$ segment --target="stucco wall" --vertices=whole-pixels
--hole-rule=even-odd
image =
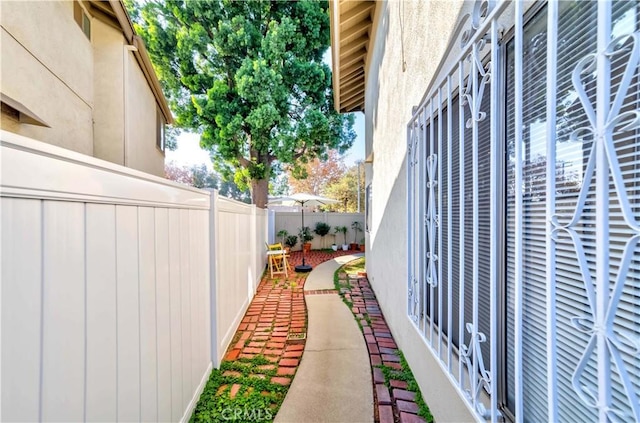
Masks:
[[[3,116],[2,125],[4,129],[89,155],[93,153],[92,131],[93,65],[91,44],[73,19],[73,2],[3,2],[0,23],[2,27],[0,43],[2,61],[0,90],[6,95],[23,104],[52,127],[47,128],[30,125],[21,125]]]
[[[91,18],[91,41],[74,21],[73,1],[3,1],[0,22],[2,26],[0,42],[2,57],[0,90],[4,94],[21,103],[48,124],[50,128],[20,123],[3,113],[1,123],[2,129],[159,176],[164,176],[164,154],[156,148],[156,100],[133,53],[128,50],[121,30],[107,25],[95,18]]]
[[[465,422],[474,420],[467,408],[410,322],[407,316],[407,241],[406,170],[406,125],[411,116],[412,108],[419,104],[441,60],[461,10],[470,6],[461,1],[438,1],[404,0],[379,3],[376,16],[374,46],[369,58],[367,73],[365,104],[366,116],[366,154],[374,153],[374,163],[367,168],[367,184],[373,181],[372,204],[372,226],[367,253],[367,272],[387,320],[416,377],[426,401],[438,422]]]
[[[126,157],[126,166],[159,176],[164,176],[164,155],[156,146],[157,111],[156,100],[132,52],[127,52],[125,67],[125,129],[126,139],[125,143]]]
[[[94,51],[94,63],[95,69],[94,90],[95,94],[94,111],[94,156],[121,165],[125,165],[124,158],[124,57],[130,53],[124,51],[125,46],[124,39],[120,31],[97,20],[93,21],[92,32]]]

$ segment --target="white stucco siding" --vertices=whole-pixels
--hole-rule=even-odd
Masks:
[[[164,155],[156,146],[157,112],[157,105],[156,100],[136,60],[131,52],[127,52],[127,62],[125,66],[125,126],[126,140],[125,144],[126,154],[126,166],[159,176],[164,176]]]
[[[122,32],[95,19],[92,29],[94,52],[94,65],[95,69],[94,90],[95,94],[94,113],[94,156],[124,166],[124,70],[125,44]]]
[[[85,36],[81,28],[74,22],[73,1],[3,1],[0,21],[3,28],[26,50],[32,55],[37,58],[43,68],[42,73],[46,70],[54,75],[76,95],[88,104],[92,104],[93,92],[93,71],[92,48],[90,40]],[[3,43],[2,61],[10,60],[12,56],[5,56]]]
[[[2,59],[0,92],[21,103],[48,124],[50,128],[26,124],[21,124],[2,114],[2,125],[3,129],[82,153],[89,155],[93,155],[93,144],[92,111],[89,97],[81,96],[60,75],[55,73],[21,43],[4,26],[5,20],[10,13],[6,5],[14,6],[13,2],[2,2],[2,24],[0,40]],[[91,79],[93,66],[82,65],[76,71],[78,80]],[[72,56],[72,50],[64,44],[55,48],[63,56]],[[40,27],[47,27],[47,20],[36,24]],[[89,89],[85,95],[89,95],[93,92]],[[85,37],[80,30],[80,36]],[[32,29],[35,24],[30,24]]]
[[[404,0],[379,4],[373,48],[368,63],[365,101],[366,119],[366,154],[374,153],[374,161],[367,176],[367,183],[372,182],[372,229],[367,257],[367,271],[386,318],[400,347],[403,351],[421,388],[423,394],[437,422],[474,421],[472,416],[412,325],[407,315],[407,211],[406,188],[406,126],[411,116],[413,107],[419,104],[443,56],[464,2],[460,1],[436,1]]]

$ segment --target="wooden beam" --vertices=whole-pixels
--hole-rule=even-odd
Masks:
[[[364,96],[360,97],[348,102],[342,102],[341,104],[341,108],[346,110],[347,111],[357,111],[353,109],[362,110],[364,107]]]
[[[347,45],[342,46],[341,51],[340,49],[340,54],[346,56],[361,48],[369,43],[369,38],[367,35],[363,35],[356,40],[351,42]]]
[[[356,39],[360,36],[365,34],[370,28],[373,22],[369,19],[365,20],[345,29],[344,31],[341,31],[341,45],[347,45],[351,42]]]
[[[355,63],[362,62],[362,66],[364,66],[364,60],[366,56],[366,51],[363,47],[362,49],[346,57],[340,57],[340,70],[342,75],[346,69],[351,65]]]
[[[363,90],[359,92],[356,92],[348,97],[341,97],[341,104],[347,105],[353,103],[351,102],[363,101],[364,99],[364,90]]]
[[[342,79],[341,84],[341,90],[346,89],[349,87],[353,86],[353,85],[365,80],[363,72],[362,74],[354,74],[351,78],[347,79]]]
[[[371,1],[365,1],[359,2],[356,6],[344,12],[340,15],[341,26],[350,22],[348,21],[356,20],[360,21],[370,17],[371,11],[375,4]],[[346,4],[350,4],[350,2]]]
[[[359,92],[364,92],[364,88],[365,84],[364,79],[360,79],[362,80],[355,82],[351,85],[342,85],[341,90],[341,98],[346,100],[350,98],[354,93]]]

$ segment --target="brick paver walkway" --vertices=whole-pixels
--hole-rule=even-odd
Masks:
[[[226,370],[222,373],[219,388],[211,394],[214,398],[221,396],[231,400],[252,394],[258,385],[247,381],[260,379],[271,385],[257,389],[273,389],[272,394],[264,390],[260,393],[268,398],[275,413],[276,402],[282,401],[300,363],[306,342],[307,318],[305,295],[316,295],[337,292],[329,289],[302,292],[308,273],[300,274],[293,271],[285,278],[281,274],[271,279],[266,271],[255,296],[238,328],[223,361],[232,370]],[[416,393],[409,391],[405,381],[385,377],[385,373],[380,366],[384,365],[388,369],[402,369],[397,347],[381,312],[378,303],[366,277],[349,277],[342,273],[340,294],[353,305],[351,310],[362,327],[369,353],[373,376],[375,405],[375,421],[383,423],[416,423],[426,421],[417,415]],[[305,255],[306,263],[314,266],[336,257],[355,253],[352,251],[312,251]],[[290,259],[292,268],[301,263],[302,256],[300,252],[292,252]],[[242,372],[252,359],[262,361],[251,368],[251,372]],[[204,421],[213,421],[205,416]],[[199,406],[197,410],[208,408]]]
[[[242,321],[225,356],[224,361],[234,361],[238,359],[251,359],[259,355],[263,356],[271,363],[260,367],[254,377],[263,378],[269,377],[273,384],[288,386],[296,371],[303,353],[306,336],[307,314],[303,289],[308,273],[297,273],[293,270],[286,279],[283,275],[277,275],[272,278],[266,273],[258,287],[257,292]],[[314,251],[305,254],[306,263],[314,267],[323,262],[341,256],[355,253],[351,251]],[[295,251],[290,254],[291,269],[302,262],[302,252]]]
[[[407,382],[402,380],[394,379],[392,372],[383,372],[382,365],[388,369],[401,371],[405,370],[401,363],[398,349],[367,278],[363,275],[347,275],[343,273],[338,276],[341,286],[340,293],[346,301],[352,303],[352,312],[361,325],[369,353],[373,376],[373,390],[376,407],[375,412],[375,421],[382,423],[425,423],[424,419],[418,415],[419,407],[416,401],[416,393],[409,391]]]

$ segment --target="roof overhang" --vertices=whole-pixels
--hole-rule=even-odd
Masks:
[[[331,27],[332,62],[334,99],[334,107],[338,112],[343,113],[358,111],[364,111],[365,99],[365,77],[368,54],[373,36],[372,32],[375,13],[378,6],[376,1],[358,0],[329,0]]]
[[[92,13],[98,18],[107,23],[122,30],[125,39],[128,44],[134,47],[133,54],[140,67],[162,113],[167,124],[173,123],[173,117],[150,59],[147,51],[141,38],[135,32],[133,25],[122,0],[110,0],[106,1],[98,0],[89,0],[88,4],[90,5]]]

